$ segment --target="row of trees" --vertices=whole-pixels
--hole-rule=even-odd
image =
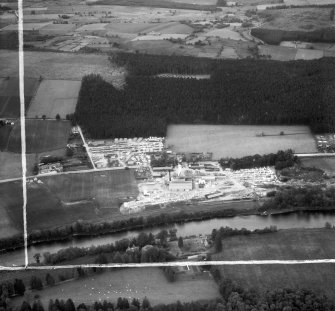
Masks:
[[[230,168],[234,170],[254,168],[270,166],[275,166],[276,169],[280,170],[284,168],[293,166],[296,163],[298,163],[298,158],[295,156],[293,151],[289,149],[285,151],[278,151],[275,155],[274,153],[261,155],[257,154],[252,156],[248,156],[240,158],[236,158],[220,159],[219,162],[222,168]]]
[[[335,60],[328,58],[320,60],[286,62],[245,60],[227,60],[219,62],[210,79],[201,79],[166,78],[150,76],[129,76],[124,89],[120,90],[107,83],[98,75],[88,75],[83,78],[74,120],[83,126],[93,138],[152,136],[165,136],[167,127],[171,123],[192,123],[250,125],[294,125],[298,124],[309,125],[314,132],[333,132],[335,128],[335,85],[334,80]]]
[[[92,256],[97,255],[95,263],[99,264],[114,263],[130,263],[153,262],[162,262],[171,261],[176,258],[164,249],[167,245],[167,241],[169,234],[167,230],[162,230],[155,236],[151,233],[147,234],[143,232],[136,237],[129,239],[123,239],[113,243],[96,246],[85,247],[81,248],[77,247],[71,247],[59,250],[58,252],[52,254],[48,252],[43,254],[44,260],[44,264],[56,265],[62,262],[86,256]],[[106,254],[108,254],[108,259],[106,255]]]
[[[272,210],[290,209],[299,210],[311,209],[316,210],[326,210],[335,207],[335,187],[325,188],[321,186],[308,185],[304,187],[299,188],[293,187],[288,187],[272,194],[272,195],[263,205],[260,209],[261,211]]]

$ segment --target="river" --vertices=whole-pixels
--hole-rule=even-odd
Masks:
[[[186,236],[203,234],[207,234],[211,233],[212,229],[224,226],[235,228],[245,228],[250,230],[259,229],[273,225],[279,229],[302,228],[319,228],[324,227],[326,222],[335,224],[335,212],[302,212],[298,213],[291,213],[266,216],[253,215],[249,216],[238,216],[226,218],[217,218],[200,221],[194,221],[181,224],[174,224],[163,227],[157,227],[140,230],[123,232],[114,234],[109,234],[100,236],[80,237],[70,240],[59,242],[44,243],[28,247],[28,255],[30,264],[34,262],[33,256],[37,253],[42,254],[46,252],[54,253],[61,249],[69,247],[88,247],[92,245],[101,245],[111,243],[124,238],[129,238],[137,235],[142,232],[157,234],[161,229],[177,229],[177,236]],[[0,255],[0,265],[6,266],[19,265],[24,264],[24,251],[21,249]]]

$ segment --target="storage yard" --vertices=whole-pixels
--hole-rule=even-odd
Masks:
[[[139,189],[140,193],[136,200],[123,203],[120,210],[124,214],[137,213],[144,210],[150,206],[160,204],[163,206],[166,204],[192,200],[207,200],[230,201],[236,199],[255,199],[265,196],[267,192],[276,188],[280,184],[273,169],[269,168],[250,169],[235,171],[228,169],[222,170],[218,163],[210,162],[212,163],[201,163],[197,169],[190,169],[186,164],[183,168],[180,164],[170,173],[162,169],[162,177],[146,182],[139,183]]]

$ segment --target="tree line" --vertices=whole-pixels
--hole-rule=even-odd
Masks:
[[[95,264],[120,263],[132,263],[155,262],[166,262],[175,260],[174,256],[164,249],[167,245],[168,237],[175,234],[175,231],[169,233],[166,229],[162,230],[155,236],[151,233],[147,234],[142,232],[136,237],[122,239],[113,243],[96,246],[93,245],[89,247],[71,247],[62,249],[57,252],[52,254],[48,252],[43,254],[44,260],[43,264],[50,265],[54,265],[81,257],[98,255],[95,260]]]
[[[228,158],[224,159],[224,158],[220,159],[219,162],[222,168],[229,168],[235,170],[257,168],[262,167],[275,166],[275,170],[281,170],[288,167],[294,166],[294,164],[298,163],[299,159],[294,154],[293,150],[290,149],[285,151],[278,151],[275,155],[275,153],[266,154],[262,155],[257,154],[252,156],[248,156],[240,158]]]
[[[275,210],[291,209],[296,210],[325,210],[329,209],[334,208],[335,204],[335,187],[324,188],[322,185],[308,185],[303,187],[287,187],[279,191],[275,191],[270,194],[270,198],[266,200],[260,209],[260,211]]]
[[[90,75],[83,77],[78,102],[74,116],[74,121],[78,123],[94,138],[166,136],[166,132],[168,124],[199,124],[260,125],[308,125],[314,133],[327,132],[335,132],[335,117],[333,113],[335,109],[335,78],[333,74],[335,70],[335,59],[326,58],[321,60],[284,62],[263,60],[228,60],[220,61],[211,73],[211,79],[200,79],[167,78],[144,75],[132,75],[127,77],[126,84],[123,89],[117,89],[98,75]]]

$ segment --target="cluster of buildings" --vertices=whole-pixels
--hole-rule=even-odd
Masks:
[[[56,174],[62,172],[63,172],[63,167],[61,163],[59,162],[54,162],[56,163],[52,163],[44,164],[42,163],[38,165],[38,168],[39,174]]]
[[[328,152],[334,153],[335,151],[335,134],[325,134],[323,135],[316,135],[317,148],[319,152],[330,153]]]
[[[150,166],[151,154],[162,153],[164,146],[164,137],[153,137],[145,138],[139,137],[141,138],[118,138],[110,140],[90,141],[88,143],[88,151],[90,154],[93,161],[97,168],[101,168],[118,166],[123,167],[133,167]]]
[[[252,169],[247,169],[235,171],[228,169],[223,170],[217,162],[208,163],[188,164],[185,163],[177,165],[172,171],[170,167],[162,168],[161,176],[139,184],[139,194],[136,199],[123,204],[120,209],[121,213],[126,214],[136,213],[144,210],[150,206],[155,206],[159,205],[163,208],[168,204],[181,201],[200,200],[220,200],[225,201],[243,199],[252,199],[265,196],[267,192],[276,188],[280,183],[275,173],[274,169],[268,167]]]

